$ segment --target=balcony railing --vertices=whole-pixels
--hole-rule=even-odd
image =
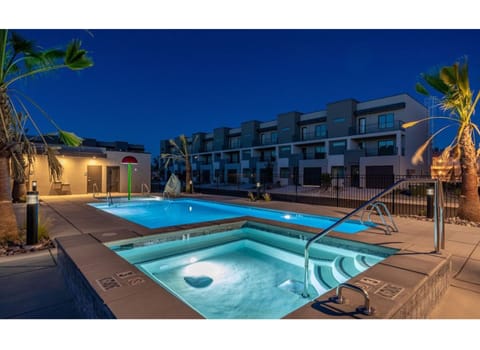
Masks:
[[[326,157],[326,153],[324,152],[317,152],[309,151],[311,152],[301,153],[300,159],[303,160],[322,159],[325,159]]]
[[[366,124],[366,125],[361,127],[359,126],[351,127],[349,130],[349,134],[352,135],[361,135],[375,133],[393,131],[400,130],[404,130],[406,129],[402,128],[403,121],[398,120],[393,122],[393,124],[389,125],[380,125],[377,123]]]
[[[397,155],[398,153],[398,148],[396,147],[382,147],[378,148],[368,148],[363,151],[365,151],[365,155],[366,157],[379,156],[386,156]]]
[[[321,134],[314,132],[305,132],[300,135],[300,140],[298,141],[307,141],[323,139],[328,137],[328,133],[326,132]]]

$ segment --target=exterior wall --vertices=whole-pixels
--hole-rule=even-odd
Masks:
[[[300,116],[300,112],[291,112],[287,113],[281,114],[277,116],[278,144],[285,143],[293,142],[298,140],[298,123]]]
[[[259,143],[259,136],[257,130],[259,129],[260,123],[259,121],[249,121],[241,124],[241,146],[244,147],[248,147],[257,146]]]
[[[63,187],[63,191],[59,188],[60,184],[56,184],[50,181],[47,161],[46,156],[41,155],[37,155],[34,166],[34,170],[30,177],[30,181],[37,180],[37,187],[40,195],[65,194],[87,194],[87,166],[92,165],[97,165],[102,166],[102,188],[98,191],[106,193],[107,173],[107,166],[120,166],[120,192],[128,192],[127,177],[127,165],[121,164],[121,159],[127,155],[133,155],[138,161],[138,165],[132,165],[132,192],[141,192],[141,186],[144,182],[150,189],[151,181],[151,155],[147,153],[133,153],[110,151],[106,151],[106,158],[95,157],[57,156],[63,167],[63,174],[61,180]]]
[[[346,100],[328,104],[327,107],[327,125],[328,133],[329,137],[341,137],[349,135],[349,132],[353,122],[354,112],[356,108],[357,102],[352,99]]]
[[[227,137],[229,132],[229,128],[216,128],[215,130],[214,128],[213,148],[214,151],[219,151],[225,149],[227,145]]]

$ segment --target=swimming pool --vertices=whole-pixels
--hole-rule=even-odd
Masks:
[[[249,216],[302,225],[321,229],[325,229],[334,223],[338,219],[330,217],[304,214],[293,212],[282,211],[221,203],[194,199],[183,199],[167,200],[151,197],[153,198],[117,202],[111,206],[106,203],[88,203],[94,207],[151,229],[156,228],[211,221]],[[336,231],[349,234],[353,234],[369,228],[366,224],[351,220],[337,226]]]
[[[253,223],[247,223],[243,227],[212,233],[199,232],[179,235],[176,239],[161,234],[137,239],[109,243],[105,244],[120,256],[137,267],[153,280],[206,318],[213,319],[279,319],[311,301],[302,296],[303,286],[304,262],[303,251],[306,241],[305,233]],[[311,298],[315,298],[365,270],[392,254],[396,250],[330,237],[324,237],[311,246],[310,283],[309,290]]]

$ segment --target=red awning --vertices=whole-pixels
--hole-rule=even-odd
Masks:
[[[122,159],[121,163],[124,164],[138,164],[138,162],[136,158],[132,156],[126,156]]]

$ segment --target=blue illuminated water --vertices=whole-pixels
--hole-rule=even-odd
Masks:
[[[146,227],[151,228],[156,228],[211,221],[249,216],[302,225],[320,229],[324,229],[335,223],[337,219],[331,217],[303,214],[295,212],[291,212],[257,208],[248,206],[233,205],[201,200],[191,199],[161,200],[156,199],[144,200],[137,200],[118,202],[111,206],[106,203],[90,203],[90,205],[107,212]],[[365,230],[369,227],[357,221],[347,221],[335,228],[335,231],[352,234]]]
[[[303,251],[306,241],[299,238],[289,231],[288,235],[270,232],[254,227],[242,227],[242,228],[190,237],[183,235],[184,239],[161,241],[166,239],[159,235],[111,243],[106,245],[123,258],[133,264],[160,285],[206,318],[215,319],[276,319],[281,318],[308,303],[313,299],[362,272],[392,254],[394,250],[325,236],[320,242],[312,245],[310,250],[309,291],[310,295],[307,299],[301,295],[303,291],[304,265]]]

